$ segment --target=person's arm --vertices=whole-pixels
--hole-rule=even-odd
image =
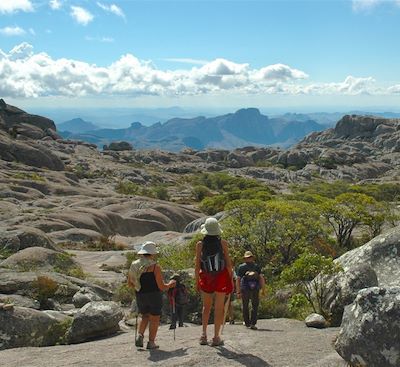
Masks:
[[[195,285],[197,290],[199,291],[198,286],[199,278],[201,254],[202,247],[202,243],[200,240],[196,245],[195,265]]]
[[[171,280],[167,283],[164,282],[162,275],[160,266],[157,263],[154,268],[154,274],[158,288],[162,291],[172,288],[175,286],[176,282],[175,280]]]
[[[236,283],[236,293],[238,298],[242,297],[241,296],[241,286],[240,288],[241,281],[241,277],[240,266],[237,272]]]
[[[221,240],[221,244],[222,246],[225,259],[226,266],[229,274],[231,278],[233,277],[233,273],[232,264],[229,254],[228,246],[228,242],[225,240]]]
[[[135,283],[132,276],[130,271],[128,271],[127,281],[128,287],[133,288],[135,288]]]

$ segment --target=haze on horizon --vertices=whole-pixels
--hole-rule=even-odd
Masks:
[[[250,106],[268,110],[305,112],[358,110],[377,111],[399,111],[400,93],[400,50],[397,46],[400,35],[400,0],[284,1],[202,1],[177,1],[0,0],[0,96],[9,103],[26,109],[77,108],[150,108],[175,106],[198,110],[230,110]]]

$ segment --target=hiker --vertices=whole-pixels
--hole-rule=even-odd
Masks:
[[[221,328],[224,322],[225,314],[225,296],[233,291],[232,272],[232,265],[228,250],[228,243],[220,238],[222,231],[217,219],[211,217],[206,219],[205,223],[201,227],[201,233],[205,235],[202,241],[199,241],[196,245],[195,275],[196,289],[201,292],[203,301],[202,316],[202,333],[200,340],[200,345],[207,345],[207,329],[210,313],[214,301],[214,335],[211,345],[216,346],[223,345],[223,341],[220,337]]]
[[[176,284],[174,288],[168,290],[168,296],[170,301],[171,307],[171,322],[170,329],[175,329],[177,321],[180,328],[184,326],[183,322],[184,312],[185,305],[188,303],[188,293],[186,287],[182,282],[179,274],[175,274],[170,278],[175,280]]]
[[[158,252],[154,242],[148,241],[143,244],[138,252],[140,258],[132,263],[128,275],[128,285],[135,288],[136,294],[136,300],[138,312],[142,315],[141,321],[139,327],[138,335],[135,341],[136,347],[143,347],[144,335],[146,329],[149,324],[149,340],[145,349],[155,349],[160,348],[155,342],[160,320],[162,305],[162,291],[175,287],[176,281],[171,279],[167,284],[163,281],[161,268],[157,263],[155,257]]]
[[[261,269],[259,265],[254,262],[255,258],[251,251],[246,251],[244,255],[244,263],[238,266],[237,272],[236,287],[237,293],[237,297],[242,299],[242,309],[244,324],[247,327],[256,330],[257,317],[259,302],[259,293],[261,289],[264,293],[265,285],[265,280],[261,272]],[[249,306],[250,300],[252,307],[251,314],[250,316]]]

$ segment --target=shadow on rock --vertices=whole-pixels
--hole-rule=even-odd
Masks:
[[[224,347],[218,347],[219,351],[218,354],[223,357],[227,359],[234,360],[245,366],[251,367],[255,366],[260,367],[272,367],[271,365],[266,362],[266,361],[259,357],[251,354],[241,352],[240,350],[236,349],[236,351],[229,350]]]
[[[182,348],[171,351],[164,351],[159,349],[155,350],[150,350],[150,355],[148,359],[153,362],[156,362],[169,359],[171,358],[180,357],[187,355],[187,348]]]

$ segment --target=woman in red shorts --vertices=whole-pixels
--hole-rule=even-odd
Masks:
[[[212,340],[212,346],[224,345],[219,335],[224,319],[224,306],[225,296],[233,291],[232,272],[232,265],[228,250],[228,243],[220,238],[222,231],[218,222],[215,218],[208,218],[201,227],[201,233],[205,235],[202,241],[199,241],[196,246],[196,253],[195,276],[197,290],[201,291],[203,300],[202,319],[202,335],[200,339],[200,344],[204,345],[208,344],[207,337],[207,328],[210,314],[214,298],[214,336]]]

